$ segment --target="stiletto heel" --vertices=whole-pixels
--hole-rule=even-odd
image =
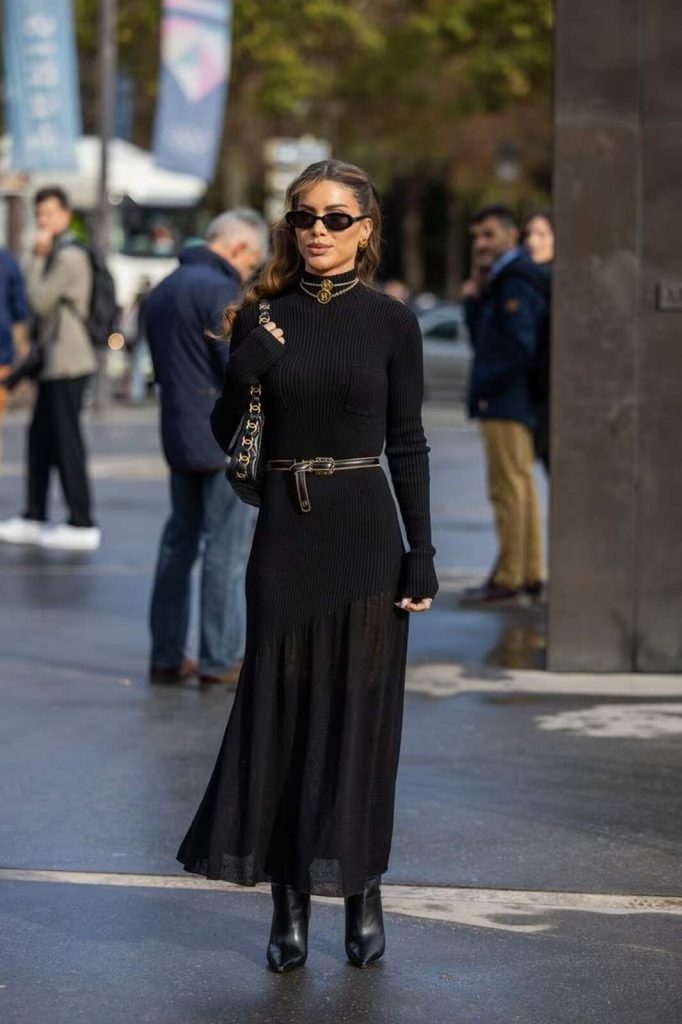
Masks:
[[[381,875],[367,880],[364,892],[345,897],[345,947],[349,961],[355,966],[363,968],[381,957],[385,950],[385,938],[380,886]]]
[[[303,965],[307,959],[308,947],[308,927],[310,916],[310,895],[299,891],[285,884],[273,883],[271,887],[273,902],[273,914],[271,930],[267,953],[267,961],[270,968],[279,973],[292,970]]]

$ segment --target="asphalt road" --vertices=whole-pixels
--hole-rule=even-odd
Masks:
[[[88,426],[103,547],[91,557],[0,547],[0,1020],[5,1024],[138,1024],[404,1022],[439,1024],[669,1024],[681,1018],[680,737],[682,733],[682,681],[676,677],[555,676],[544,672],[544,614],[534,606],[499,612],[461,612],[457,591],[484,574],[495,553],[477,433],[450,409],[429,408],[426,417],[432,446],[433,512],[442,590],[432,612],[413,621],[392,863],[384,882],[388,945],[385,958],[364,973],[345,963],[341,901],[314,900],[309,962],[303,971],[277,978],[264,967],[270,905],[268,889],[245,890],[183,875],[173,856],[205,784],[230,709],[231,694],[192,686],[153,688],[146,683],[146,609],[157,540],[166,512],[166,483],[152,410],[116,410]],[[5,431],[5,464],[0,481],[0,517],[20,510],[24,416],[14,413]]]

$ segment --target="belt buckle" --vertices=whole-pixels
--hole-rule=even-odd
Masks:
[[[310,469],[309,471],[317,475],[322,475],[326,476],[331,475],[335,472],[335,460],[331,457],[316,457],[310,460]]]

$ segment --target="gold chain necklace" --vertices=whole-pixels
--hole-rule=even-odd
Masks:
[[[328,303],[332,298],[336,298],[347,292],[356,286],[359,282],[359,278],[355,278],[352,282],[344,287],[340,284],[336,284],[330,279],[326,278],[321,281],[318,290],[312,291],[305,285],[313,282],[304,282],[302,278],[299,283],[302,290],[322,304]],[[338,290],[334,291],[335,287]]]

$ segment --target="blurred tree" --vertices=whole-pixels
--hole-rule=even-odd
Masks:
[[[272,135],[310,133],[329,139],[335,153],[366,166],[384,189],[398,178],[405,184],[403,246],[412,283],[418,287],[423,274],[420,264],[420,214],[426,181],[439,175],[454,196],[463,190],[472,192],[494,179],[496,152],[489,144],[486,121],[506,130],[547,137],[552,66],[552,0],[297,0],[234,0],[232,72],[220,167],[209,197],[215,206],[258,200],[261,186],[263,141]],[[158,46],[161,0],[119,0],[119,60],[136,82],[135,140],[149,146],[158,76]],[[86,130],[94,128],[96,88],[96,36],[98,0],[75,0]],[[532,166],[525,166],[519,183],[505,187],[508,198],[515,199],[534,182],[546,178],[547,146],[535,148]],[[453,207],[447,220],[458,221]]]
[[[156,97],[159,60],[159,32],[162,0],[117,0],[118,14],[118,58],[120,67],[128,73],[135,86],[135,140],[145,147],[149,145]],[[85,133],[96,131],[98,95],[98,26],[100,0],[74,0],[81,87],[81,100]]]

